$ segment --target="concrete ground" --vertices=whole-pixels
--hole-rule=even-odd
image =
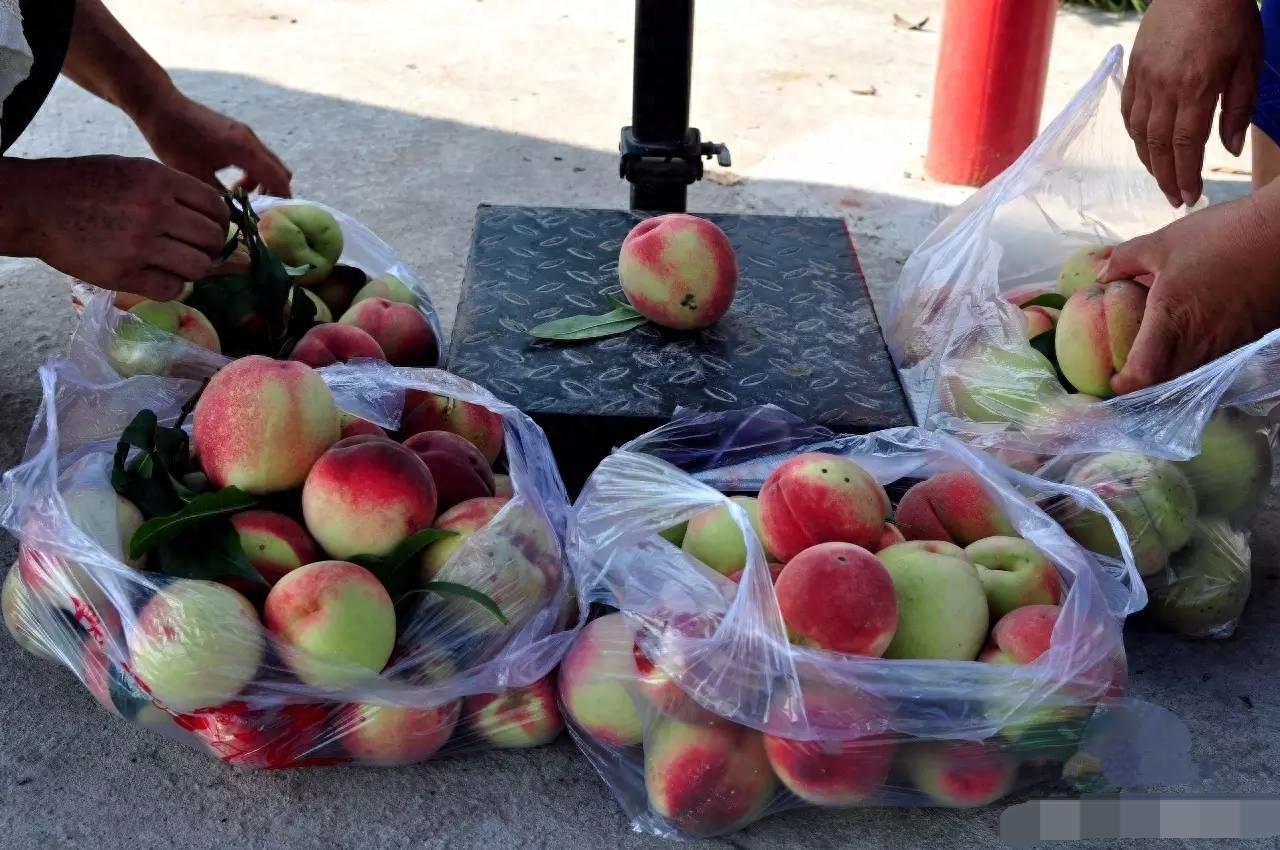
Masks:
[[[248,121],[291,164],[297,195],[324,201],[363,219],[425,276],[447,327],[453,314],[475,206],[481,202],[623,207],[627,188],[616,177],[616,138],[629,113],[632,4],[626,0],[565,0],[556,4],[493,0],[326,0],[184,0],[166,3],[114,0],[110,5],[192,96]],[[16,848],[642,847],[662,844],[632,834],[597,777],[567,740],[541,751],[496,753],[399,770],[336,769],[266,775],[241,773],[105,716],[68,675],[40,664],[0,640],[0,846]],[[708,138],[729,142],[735,165],[692,190],[691,210],[844,215],[851,225],[869,279],[881,305],[910,249],[968,192],[930,184],[921,175],[942,0],[704,0],[699,5],[693,117]],[[1201,791],[1279,793],[1280,732],[1274,679],[1279,601],[1274,497],[1255,541],[1256,595],[1235,639],[1195,645],[1131,628],[1130,646],[1133,695],[1169,708],[1189,725],[1200,757],[1220,767]],[[18,460],[38,401],[34,368],[62,350],[73,321],[64,278],[34,263],[0,259],[0,361],[0,404],[8,412],[0,453],[5,468]],[[793,813],[762,822],[720,845],[743,847],[987,847],[996,845],[999,808],[972,812],[883,810]],[[109,152],[145,154],[141,139],[117,113],[69,86],[61,86],[12,155],[35,157]],[[1134,20],[1066,10],[1059,15],[1045,118],[1051,119],[1115,43],[1131,44]],[[1215,143],[1210,152],[1210,196],[1216,201],[1242,194],[1247,178]],[[914,22],[930,18],[919,32],[894,25],[894,13]]]

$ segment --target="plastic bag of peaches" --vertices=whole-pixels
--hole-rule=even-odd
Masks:
[[[768,407],[730,413],[685,415],[612,454],[594,472],[573,510],[568,551],[577,581],[592,601],[613,610],[586,624],[562,664],[559,681],[562,710],[573,734],[638,830],[669,837],[725,835],[778,811],[804,806],[982,806],[1039,781],[1074,776],[1080,742],[1100,711],[1123,710],[1126,673],[1121,622],[1135,606],[1131,563],[1113,573],[1070,539],[1038,504],[1072,501],[1118,531],[1118,521],[1093,494],[1019,474],[938,433],[903,428],[866,436],[838,436]]]
[[[276,769],[329,764],[400,765],[479,748],[529,747],[549,742],[563,731],[552,678],[580,616],[561,553],[569,503],[540,428],[474,385],[441,372],[370,364],[313,370],[303,364],[246,356],[205,382],[148,376],[97,384],[70,361],[55,361],[40,370],[45,398],[23,462],[5,475],[0,518],[21,546],[4,584],[4,622],[15,639],[31,653],[71,670],[107,711],[244,769]]]
[[[1124,364],[1145,310],[1148,280],[1096,283],[1114,245],[1163,227],[1177,216],[1137,157],[1121,119],[1123,53],[1116,47],[1084,88],[1014,165],[962,205],[915,251],[902,271],[885,334],[918,421],[991,451],[1023,470],[1092,489],[1105,498],[1126,526],[1152,602],[1142,618],[1188,638],[1226,637],[1232,634],[1247,604],[1252,582],[1249,531],[1272,478],[1280,331],[1190,373],[1147,390],[1115,396],[1110,381]],[[1114,537],[1061,517],[1069,532],[1099,555],[1115,558],[1119,549]]]
[[[357,220],[321,202],[239,194],[228,197],[233,219],[222,258],[206,278],[189,283],[177,301],[157,302],[127,293],[109,292],[78,281],[73,286],[73,302],[82,314],[72,340],[72,360],[97,360],[118,376],[153,374],[189,378],[206,378],[231,359],[251,355],[296,359],[316,368],[357,359],[381,360],[397,366],[435,368],[445,353],[440,322],[422,280],[387,244]]]

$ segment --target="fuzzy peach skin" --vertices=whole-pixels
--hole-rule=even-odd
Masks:
[[[315,368],[319,368],[341,362],[363,359],[387,362],[387,356],[375,339],[359,327],[331,323],[316,325],[307,331],[291,352],[290,359]]]
[[[829,542],[842,542],[870,548],[880,539],[891,505],[885,490],[872,476],[851,460],[834,455],[819,453],[806,453],[788,459],[767,477],[760,492],[760,518],[765,546],[780,560],[786,562],[811,546]]]
[[[1155,576],[1167,566],[1171,554],[1181,549],[1190,541],[1198,513],[1198,502],[1191,484],[1179,468],[1167,460],[1128,453],[1108,453],[1085,458],[1071,468],[1064,483],[1093,490],[1115,514],[1127,534],[1138,572],[1145,577]],[[1072,507],[1054,517],[1075,540],[1089,550],[1116,559],[1121,557],[1120,546],[1103,514]]]
[[[881,535],[874,548],[874,552],[878,552],[893,545],[906,542],[906,539],[899,528],[892,523],[885,522]]]
[[[285,652],[285,660],[302,681],[320,687],[342,688],[372,677],[384,668],[394,648],[396,633],[396,620],[394,606],[385,588],[371,572],[355,564],[339,561],[319,561],[289,572],[274,585],[267,596],[264,607],[264,622],[269,632],[291,651]]]
[[[848,736],[835,741],[824,735],[822,740],[796,740],[765,734],[764,741],[766,754],[777,777],[794,794],[808,803],[821,806],[850,807],[864,802],[885,785],[894,758],[895,742],[885,731],[884,720],[890,713],[890,707],[874,696],[849,689],[810,690],[805,693],[804,708],[807,716],[824,729],[841,729]]]
[[[645,782],[651,809],[688,834],[699,837],[709,837],[730,832],[744,826],[762,814],[774,795],[777,785],[760,733],[731,723],[690,723],[666,717],[657,720],[646,737],[644,757]]]
[[[297,522],[284,514],[263,510],[251,510],[232,516],[231,523],[238,535],[243,550],[250,563],[269,584],[274,584],[287,573],[321,558],[320,550],[308,532]]]
[[[340,225],[332,215],[318,206],[307,204],[292,204],[274,207],[263,212],[258,223],[258,230],[265,243],[286,265],[294,267],[311,266],[311,270],[297,279],[299,283],[306,285],[321,282],[331,273],[343,250],[344,238]]]
[[[777,580],[775,591],[779,608],[792,643],[852,654],[880,657],[893,640],[898,624],[898,607],[892,576],[875,555],[863,548],[848,543],[826,543],[809,548],[788,562]]]
[[[404,441],[403,445],[415,453],[423,462],[431,473],[436,489],[439,510],[443,511],[470,499],[490,497],[494,496],[494,482],[492,470],[480,450],[462,436],[446,431],[428,431],[416,434]]]
[[[901,659],[928,659],[973,661],[982,648],[989,624],[989,614],[985,595],[975,569],[962,552],[958,556],[945,549],[949,544],[924,542],[919,544],[910,542],[885,549],[876,556],[884,565],[892,578],[898,605],[898,624],[892,640],[883,657]]]
[[[121,375],[128,377],[144,374],[163,374],[168,367],[169,354],[162,339],[156,335],[156,331],[174,335],[192,344],[216,353],[221,353],[221,343],[215,328],[202,313],[178,301],[162,302],[143,300],[129,309],[129,314],[145,324],[131,322],[123,323],[117,328],[109,340],[106,353],[111,363]]]
[[[354,304],[339,320],[339,324],[358,327],[370,335],[381,347],[390,363],[401,366],[431,367],[436,365],[439,354],[435,332],[428,320],[416,307],[380,298],[371,298]]]
[[[643,734],[643,725],[632,695],[638,675],[633,656],[635,635],[621,613],[611,613],[593,620],[582,629],[562,662],[558,680],[559,697],[566,715],[583,732],[600,743],[612,747],[627,747],[640,744]]]
[[[1020,538],[998,536],[985,539],[972,544],[965,549],[975,566],[987,598],[992,619],[997,620],[1019,607],[1038,604],[1057,605],[1062,599],[1062,582],[1052,562],[1034,545]]]
[[[1003,616],[996,624],[992,631],[992,643],[1016,664],[1030,664],[1049,650],[1053,631],[1061,613],[1060,606],[1038,604],[1018,608]]]
[[[1138,332],[1145,309],[1147,288],[1132,281],[1118,281],[1107,285],[1091,284],[1077,291],[1066,303],[1059,318],[1055,340],[1055,350],[1060,370],[1066,379],[1080,392],[1104,399],[1112,397],[1111,378],[1123,369]]]
[[[996,536],[1016,536],[1017,532],[1012,523],[976,475],[967,471],[939,473],[912,486],[899,503],[893,520],[907,540],[935,540],[951,542],[963,547],[986,538]]]
[[[994,745],[980,742],[958,741],[921,743],[910,745],[905,754],[905,771],[915,786],[936,805],[955,808],[979,807],[991,804],[1011,792],[1018,764],[1011,756]]]
[[[454,506],[440,515],[432,526],[440,530],[453,532],[454,536],[435,541],[424,549],[421,557],[423,582],[434,580],[447,562],[462,546],[468,537],[488,525],[510,500],[505,497],[488,497],[468,500]]]
[[[1066,260],[1061,268],[1056,287],[1057,292],[1069,298],[1080,289],[1097,282],[1101,273],[1111,258],[1113,247],[1105,245],[1088,245],[1077,250]]]
[[[185,713],[216,706],[231,700],[253,680],[263,658],[265,643],[255,609],[243,596],[222,584],[199,580],[177,580],[158,591],[143,607],[128,632],[127,641],[132,669],[148,692],[171,711]]]
[[[487,694],[470,697],[465,701],[463,713],[471,733],[488,746],[499,748],[520,748],[541,746],[555,740],[564,729],[564,722],[559,708],[554,675],[549,675],[527,687],[514,689],[502,694]]]
[[[646,219],[635,226],[623,241],[618,262],[619,282],[628,300],[637,311],[658,325],[677,330],[696,330],[710,327],[729,310],[737,291],[738,275],[737,259],[731,244],[722,230],[710,221],[688,214],[669,214]]]
[[[387,439],[374,436],[358,436],[336,442],[315,464],[302,487],[302,507],[307,527],[324,550],[332,557],[340,559],[366,555],[385,556],[412,535],[430,527],[436,516],[437,506],[436,490],[430,471],[412,451]]]
[[[381,298],[394,302],[416,306],[420,303],[417,297],[408,286],[403,283],[398,277],[388,273],[379,276],[371,280],[357,292],[352,302],[353,305],[374,298]]]
[[[461,700],[452,700],[433,708],[424,709],[368,704],[353,704],[343,711],[335,721],[338,738],[345,749],[358,763],[374,766],[392,766],[414,764],[431,758],[449,741],[458,722]]]
[[[176,724],[199,739],[211,753],[226,763],[247,769],[264,770],[284,769],[301,766],[310,754],[321,745],[328,712],[322,703],[294,703],[264,708],[254,708],[242,701],[233,701],[217,707],[174,717]]]
[[[212,377],[195,406],[193,424],[193,449],[211,483],[216,487],[235,486],[252,494],[263,495],[289,490],[302,485],[315,462],[340,438],[340,414],[332,393],[315,371],[300,362],[276,361],[263,356],[250,356],[231,362]]]
[[[501,416],[479,405],[428,393],[410,390],[406,392],[404,412],[401,425],[402,437],[407,438],[415,434],[427,431],[447,431],[458,434],[479,448],[491,465],[496,462],[502,450],[504,438],[504,424]]]
[[[1054,329],[1060,315],[1060,311],[1052,308],[1040,306],[1023,307],[1021,311],[1026,321],[1026,339],[1031,340]]]
[[[362,436],[388,437],[385,431],[379,426],[371,422],[349,414],[343,413],[340,418],[340,439],[344,440],[351,437]]]
[[[730,575],[745,569],[747,557],[747,546],[742,532],[727,507],[722,506],[699,514],[689,521],[682,540],[682,547],[684,551],[722,575]],[[730,500],[743,508],[747,515],[758,542],[768,560],[776,560],[763,542],[759,502],[755,497],[735,496]]]

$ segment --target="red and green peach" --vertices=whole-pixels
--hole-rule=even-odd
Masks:
[[[1096,284],[1111,257],[1114,247],[1106,245],[1087,245],[1077,250],[1066,260],[1061,268],[1056,287],[1057,292],[1069,298],[1077,291],[1089,285]]]
[[[446,510],[467,500],[494,496],[494,477],[487,460],[477,447],[461,436],[447,431],[426,431],[413,435],[403,442],[404,447],[414,452],[429,470],[435,485],[439,510]]]
[[[947,551],[929,551],[929,544],[917,545],[910,542],[886,548],[876,556],[883,563],[892,579],[898,605],[898,623],[892,641],[884,652],[884,658],[974,661],[982,647],[990,624],[986,598],[976,570],[962,551],[958,556]],[[951,544],[939,543],[937,547],[945,547]]]
[[[316,325],[306,332],[291,352],[290,359],[303,363],[313,368],[320,368],[341,362],[364,359],[386,361],[387,357],[375,339],[363,330],[355,326],[331,323]]]
[[[788,459],[766,478],[759,495],[762,536],[766,548],[780,560],[786,562],[806,549],[821,543],[844,542],[868,548],[876,546],[892,507],[883,487],[867,472],[850,459],[823,453],[806,453]]]
[[[267,510],[251,510],[232,516],[231,523],[239,537],[241,547],[250,563],[269,584],[274,584],[288,572],[318,560],[321,556],[320,550],[305,528],[288,516]]]
[[[974,563],[987,598],[992,620],[998,620],[1015,609],[1028,605],[1057,605],[1062,599],[1062,583],[1052,562],[1034,545],[1021,538],[997,536],[984,539],[969,545],[966,550],[970,560]]]
[[[902,498],[893,519],[906,540],[931,540],[951,542],[963,547],[989,537],[1016,535],[1016,528],[976,475],[967,471],[939,473],[913,485]]]
[[[374,278],[358,291],[352,302],[353,305],[374,298],[381,298],[393,302],[417,306],[420,302],[412,290],[397,277],[388,273]]]
[[[920,743],[910,746],[905,761],[906,772],[915,786],[936,805],[957,808],[988,806],[1011,792],[1017,769],[1017,761],[993,744],[981,742],[958,741]]]
[[[406,437],[426,431],[447,431],[458,434],[479,448],[491,465],[496,462],[502,450],[504,435],[503,421],[501,416],[479,405],[428,393],[407,391],[401,427],[402,435]]]
[[[555,740],[563,730],[564,722],[560,712],[553,676],[547,676],[527,687],[514,689],[503,694],[487,694],[469,697],[464,704],[464,715],[473,734],[487,745],[497,748],[519,748],[540,746]]]
[[[1066,303],[1059,318],[1055,339],[1055,350],[1059,367],[1065,378],[1080,392],[1100,398],[1108,398],[1114,395],[1111,385],[1112,378],[1123,369],[1137,335],[1145,309],[1147,288],[1132,281],[1118,281],[1107,285],[1091,284],[1077,291]]]
[[[677,330],[698,330],[714,325],[729,309],[737,292],[738,266],[733,247],[721,229],[705,219],[685,214],[669,214],[646,219],[635,226],[623,241],[618,262],[618,278],[626,297],[637,311],[658,325]]]
[[[792,643],[846,653],[878,657],[889,647],[898,626],[898,608],[893,579],[883,563],[865,549],[848,543],[826,543],[809,548],[788,562],[779,576],[775,588],[778,605]]]
[[[177,301],[162,302],[143,300],[128,310],[135,321],[127,321],[116,329],[108,343],[107,354],[109,360],[120,374],[127,377],[143,374],[165,374],[171,355],[161,334],[170,334],[201,348],[217,353],[221,353],[221,344],[218,334],[207,318],[197,310]]]
[[[600,743],[612,747],[627,747],[640,744],[643,733],[643,725],[633,697],[638,678],[634,657],[635,634],[622,613],[611,613],[593,620],[582,629],[563,660],[558,681],[559,695],[565,712],[581,731]]]
[[[416,307],[380,298],[371,298],[354,304],[339,320],[340,324],[360,328],[375,340],[385,353],[387,361],[395,365],[419,367],[431,367],[436,365],[439,355],[436,333],[427,319]]]
[[[737,524],[728,507],[723,506],[700,513],[688,522],[681,544],[684,551],[722,575],[731,575],[745,568],[747,558],[747,546],[741,529]],[[756,537],[768,560],[774,560],[774,555],[763,545],[759,501],[755,497],[735,496],[730,499],[745,511]]]
[[[343,747],[358,763],[374,766],[396,766],[413,764],[432,758],[449,740],[457,724],[460,712],[460,701],[456,699],[428,709],[372,704],[352,704],[342,711],[335,722]]]

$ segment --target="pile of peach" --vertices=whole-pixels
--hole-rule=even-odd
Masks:
[[[737,517],[745,518],[770,566],[778,609],[792,645],[871,659],[923,659],[1003,665],[1030,665],[1050,650],[1065,590],[1057,569],[1039,549],[1021,536],[978,478],[970,472],[944,472],[912,485],[894,511],[885,489],[855,461],[828,453],[804,453],[786,461],[767,477],[758,496],[740,496],[661,535],[708,568],[741,583],[750,550]],[[559,681],[562,703],[576,733],[598,746],[614,750],[641,747],[649,808],[685,832],[702,836],[734,830],[789,800],[827,806],[850,806],[906,793],[938,805],[979,807],[1010,792],[1023,755],[1038,760],[1056,757],[1041,744],[1070,737],[1070,728],[1092,712],[1100,697],[1123,688],[1124,660],[1109,657],[1094,671],[1103,684],[1068,683],[1079,699],[1029,722],[1013,723],[988,742],[911,742],[892,734],[893,701],[832,685],[806,691],[806,711],[849,736],[844,740],[798,741],[745,729],[701,707],[641,647],[642,629],[617,612],[589,623],[565,658]],[[711,637],[714,623],[683,622],[674,627],[694,638]],[[986,694],[994,707],[1017,694]]]
[[[493,471],[504,447],[503,418],[481,406],[423,392],[408,391],[400,431],[394,438],[372,423],[344,415],[320,375],[302,363],[251,356],[234,361],[211,378],[194,407],[191,448],[211,488],[233,487],[260,498],[259,504],[229,517],[241,547],[266,586],[239,579],[216,581],[143,573],[128,587],[142,597],[130,611],[118,611],[98,571],[25,547],[4,585],[4,620],[19,643],[34,652],[72,664],[106,708],[131,719],[185,728],[224,760],[252,767],[286,767],[317,756],[371,764],[398,764],[424,760],[463,735],[488,746],[532,746],[554,738],[562,727],[550,677],[512,693],[449,699],[428,709],[359,699],[366,684],[407,690],[449,683],[484,640],[498,644],[558,597],[562,571],[552,533],[514,499],[509,478]],[[453,533],[427,544],[407,565],[421,581],[465,586],[495,603],[502,619],[466,598],[445,599],[432,606],[391,598],[385,579],[360,563],[389,555],[415,535],[432,528]],[[110,488],[82,487],[64,495],[70,522],[108,549],[124,548],[144,522],[139,508]],[[92,624],[75,659],[34,613],[40,604],[61,612],[58,622]],[[507,520],[502,533],[480,534],[502,513]],[[145,572],[148,563],[141,558],[127,566]],[[114,659],[102,648],[123,647]]]
[[[340,263],[345,239],[340,224],[330,212],[316,205],[299,203],[271,207],[262,213],[257,227],[264,243],[287,267],[308,270],[293,279],[292,298],[308,298],[313,302],[315,323],[296,344],[289,356],[314,368],[357,359],[379,360],[400,366],[434,367],[440,355],[437,335],[417,295],[394,274],[382,273],[373,276],[356,266]],[[114,304],[145,324],[125,323],[115,331],[106,352],[114,367],[123,375],[165,372],[165,359],[150,339],[149,326],[218,354],[224,353],[218,329],[202,311],[186,303],[197,285],[191,282],[176,301],[159,302],[120,292]],[[243,239],[233,254],[203,280],[213,282],[248,273],[250,257]],[[240,321],[266,323],[266,318],[254,314]],[[233,223],[231,236],[239,233]],[[276,352],[253,352],[274,356]],[[287,315],[292,305],[283,305]]]

